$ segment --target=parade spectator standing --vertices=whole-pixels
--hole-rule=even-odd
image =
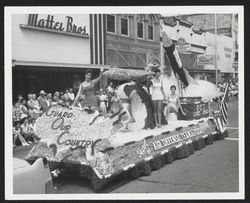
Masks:
[[[66,89],[65,93],[64,94],[64,100],[68,102],[69,102],[69,98],[68,93],[69,93],[69,89]]]
[[[21,102],[20,107],[21,115],[21,119],[25,118],[23,117],[28,117],[28,110],[26,106],[26,101],[27,100],[23,99],[19,102]]]
[[[49,93],[46,95],[47,102],[48,108],[52,103],[52,95],[53,94]]]
[[[59,96],[60,98],[60,93],[57,91],[56,91],[53,96],[52,104],[50,105],[57,105],[60,99]]]
[[[39,103],[36,97],[36,94],[32,94],[33,105],[34,107],[35,118],[38,118],[41,113],[42,113],[40,104]]]
[[[100,110],[105,116],[107,113],[107,107],[108,97],[105,90],[103,89],[101,89],[100,92],[101,92],[100,97]]]
[[[17,101],[20,105],[21,104],[21,100],[23,100],[23,96],[22,95],[18,95],[17,97]]]
[[[115,90],[114,85],[112,81],[111,80],[107,88],[107,92],[111,94],[113,94]]]
[[[72,105],[74,101],[75,97],[75,95],[73,91],[73,88],[70,88],[69,91],[68,95],[69,99],[70,106],[71,105]]]
[[[18,102],[16,102],[13,109],[13,121],[21,121],[21,115],[22,113],[20,107],[20,103]]]
[[[43,90],[41,90],[39,94],[40,95],[37,100],[38,101],[41,108],[41,111],[44,112],[48,109],[48,104],[45,91]]]
[[[40,113],[40,108],[39,103],[36,99],[36,95],[34,94],[28,94],[28,96],[29,100],[28,100],[27,104],[29,115],[32,118],[38,118],[38,117]]]
[[[163,101],[164,100],[166,100],[165,91],[164,93],[163,87],[163,83],[161,79],[160,80],[161,73],[159,69],[157,69],[154,71],[155,75],[153,79],[151,79],[151,83],[150,88],[151,89],[150,93],[153,104],[154,110],[154,116],[156,124],[157,127],[161,127],[162,116],[162,112],[163,108],[162,109]],[[157,121],[158,119],[158,123]]]

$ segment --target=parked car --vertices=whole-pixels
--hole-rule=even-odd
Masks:
[[[51,173],[46,163],[45,165],[42,158],[37,159],[31,166],[27,161],[18,158],[14,158],[14,164],[13,162],[14,167],[13,176],[13,193],[16,194],[43,194],[47,193],[49,187],[53,186],[52,180]]]

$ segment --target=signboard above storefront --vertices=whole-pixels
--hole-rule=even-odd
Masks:
[[[191,44],[187,42],[186,41],[184,38],[180,37],[177,41],[176,46],[175,44],[176,50],[179,52],[177,53],[184,54],[191,54]]]
[[[213,65],[215,62],[215,56],[213,55],[204,55],[201,54],[197,55],[197,65]]]
[[[27,26],[42,29],[44,29],[44,31],[53,31],[66,33],[70,33],[75,35],[79,35],[88,36],[87,29],[86,25],[76,25],[72,16],[65,16],[65,20],[63,21],[64,22],[55,20],[55,16],[53,15],[47,15],[46,17],[38,15],[39,14],[29,14],[27,25]]]

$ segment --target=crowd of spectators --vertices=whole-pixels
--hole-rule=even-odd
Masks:
[[[218,83],[218,87],[221,92],[224,92],[226,88],[226,85],[228,82],[229,86],[229,99],[232,99],[233,96],[238,96],[238,80],[236,79],[232,79],[228,81],[225,80]]]
[[[18,95],[16,101],[13,106],[12,116],[13,118],[13,146],[15,147],[18,145],[27,146],[38,141],[39,139],[36,135],[33,128],[35,123],[36,119],[40,116],[52,105],[60,105],[66,107],[71,107],[75,99],[75,94],[72,87],[63,92],[57,91],[53,93],[47,93],[43,90],[40,91],[37,99],[36,94],[27,94],[27,101],[22,95]],[[116,92],[116,88],[111,81],[108,86],[100,89],[96,93],[98,100],[99,106],[99,110],[102,114],[115,113],[119,111],[119,101]],[[76,107],[77,108],[84,110],[86,107],[84,103],[84,98],[81,98],[78,103]]]

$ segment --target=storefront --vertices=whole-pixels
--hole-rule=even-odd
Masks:
[[[42,14],[15,14],[12,19],[12,59],[13,95],[13,102],[18,94],[25,96],[29,93],[34,93],[38,94],[41,89],[51,93],[58,91],[65,91],[65,89],[72,87],[77,91],[77,86],[84,78],[84,73],[87,68],[93,68],[94,78],[98,76],[100,67],[104,66],[105,60],[104,39],[104,20],[102,15],[89,15],[83,14],[79,15],[63,14],[50,15]],[[99,86],[102,86],[103,80]]]
[[[159,16],[155,14],[110,14],[106,16],[106,52],[107,64],[112,66],[129,68],[142,69],[149,64],[156,64],[160,65],[160,35]]]

